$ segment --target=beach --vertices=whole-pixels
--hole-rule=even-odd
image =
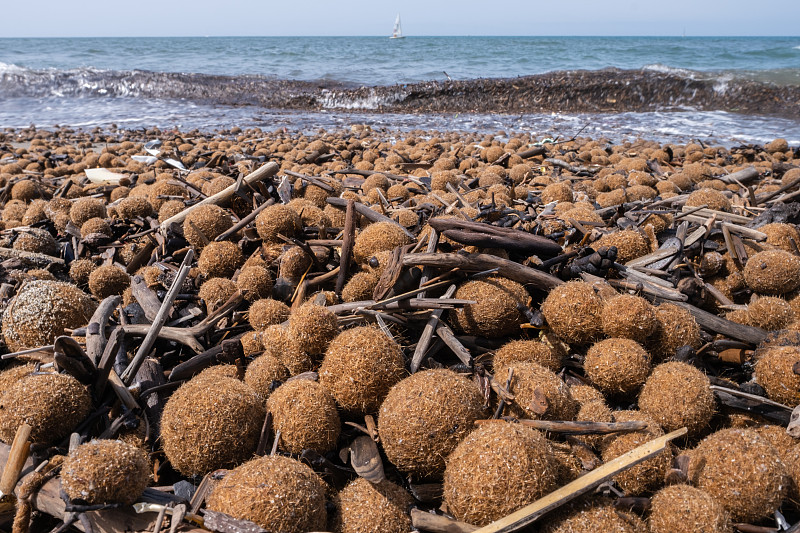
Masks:
[[[800,49],[791,38],[487,38],[412,38],[394,45],[375,38],[210,38],[0,39],[0,530],[17,533],[59,531],[371,532],[576,531],[758,533],[800,525],[800,229]],[[352,60],[373,53],[367,67]]]

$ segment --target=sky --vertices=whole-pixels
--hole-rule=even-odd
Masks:
[[[658,2],[626,0],[500,0],[407,0],[403,1],[325,0],[284,0],[280,2],[261,0],[134,0],[130,3],[117,0],[37,0],[33,2],[10,0],[3,5],[0,37],[186,36],[389,35],[396,13],[401,13],[404,33],[408,35],[673,35],[792,36],[800,35],[800,0],[671,0]]]

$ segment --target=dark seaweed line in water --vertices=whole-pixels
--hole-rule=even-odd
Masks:
[[[304,110],[351,109],[406,113],[502,113],[506,114],[559,112],[570,113],[598,112],[603,113],[661,111],[689,109],[800,118],[800,86],[786,86],[743,80],[698,79],[647,70],[564,71],[514,78],[438,82],[434,81],[394,86],[356,87],[342,83],[278,80],[255,76],[231,76],[140,71],[102,71],[87,69],[69,71],[34,71],[6,72],[0,75],[0,95],[7,97],[22,96],[73,96],[175,98],[221,105],[253,105],[267,108]]]

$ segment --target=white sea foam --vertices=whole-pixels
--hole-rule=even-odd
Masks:
[[[358,96],[346,95],[336,91],[324,90],[319,98],[319,103],[324,109],[373,110],[383,106],[399,102],[405,99],[406,95],[403,91],[396,91],[386,95],[378,95],[375,90],[370,89],[365,96]]]
[[[682,76],[690,78],[694,78],[696,73],[690,70],[681,68],[673,67],[663,64],[658,63],[654,64],[649,64],[644,66],[642,70],[647,70],[657,72]]]

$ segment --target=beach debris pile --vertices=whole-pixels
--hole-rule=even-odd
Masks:
[[[234,128],[226,131],[25,129],[0,132],[0,302],[3,356],[0,365],[0,517],[15,532],[78,529],[89,532],[208,530],[221,532],[514,531],[534,524],[543,531],[778,531],[800,523],[800,221],[800,153],[781,138],[762,146],[661,145],[644,140],[614,144],[604,139],[536,139],[527,135],[409,132],[404,137],[356,125],[347,131],[309,135]]]

